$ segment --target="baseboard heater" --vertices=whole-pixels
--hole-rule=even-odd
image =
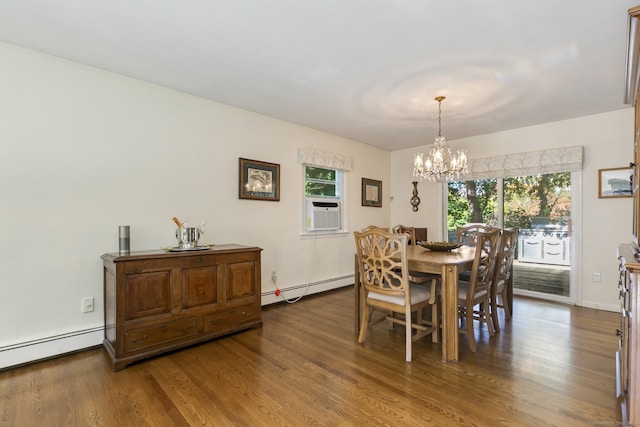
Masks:
[[[46,359],[101,345],[104,338],[104,326],[98,326],[91,328],[85,329],[51,336],[0,347],[0,370]]]
[[[354,282],[354,274],[318,281],[307,284],[294,285],[280,290],[286,293],[287,298],[295,298],[303,294],[309,295],[348,286],[352,286]],[[276,296],[273,290],[261,293],[261,302],[262,306],[283,301],[282,296]]]

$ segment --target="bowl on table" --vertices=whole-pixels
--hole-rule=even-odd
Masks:
[[[458,248],[462,246],[461,244],[453,242],[440,242],[428,241],[430,242],[420,241],[422,242],[417,242],[417,244],[427,249],[434,251],[450,251]]]

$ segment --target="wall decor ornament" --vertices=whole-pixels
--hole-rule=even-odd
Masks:
[[[276,164],[242,158],[239,158],[239,199],[248,199],[274,201],[279,201],[280,197],[280,165]]]
[[[382,181],[375,180],[366,178],[362,178],[362,206],[382,207]]]
[[[420,199],[418,195],[418,191],[417,186],[418,182],[416,181],[412,181],[413,187],[413,191],[412,196],[410,200],[410,202],[412,206],[412,211],[417,212],[418,211],[418,207],[420,203]]]

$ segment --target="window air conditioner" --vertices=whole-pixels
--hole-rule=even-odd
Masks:
[[[340,204],[336,202],[323,202],[307,201],[307,228],[311,231],[336,230],[341,228]]]

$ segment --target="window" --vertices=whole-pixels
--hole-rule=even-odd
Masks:
[[[341,170],[308,165],[303,165],[304,175],[304,224],[303,229],[305,234],[323,234],[341,232],[345,231],[344,222],[344,210],[342,186],[345,174]]]
[[[341,154],[326,152],[311,147],[299,148],[299,161],[301,165],[302,183],[302,213],[301,230],[303,235],[334,234],[343,234],[347,233],[346,216],[346,193],[348,172],[351,168],[351,157]]]
[[[305,165],[305,197],[312,197],[331,198],[340,199],[340,172],[337,170]]]

